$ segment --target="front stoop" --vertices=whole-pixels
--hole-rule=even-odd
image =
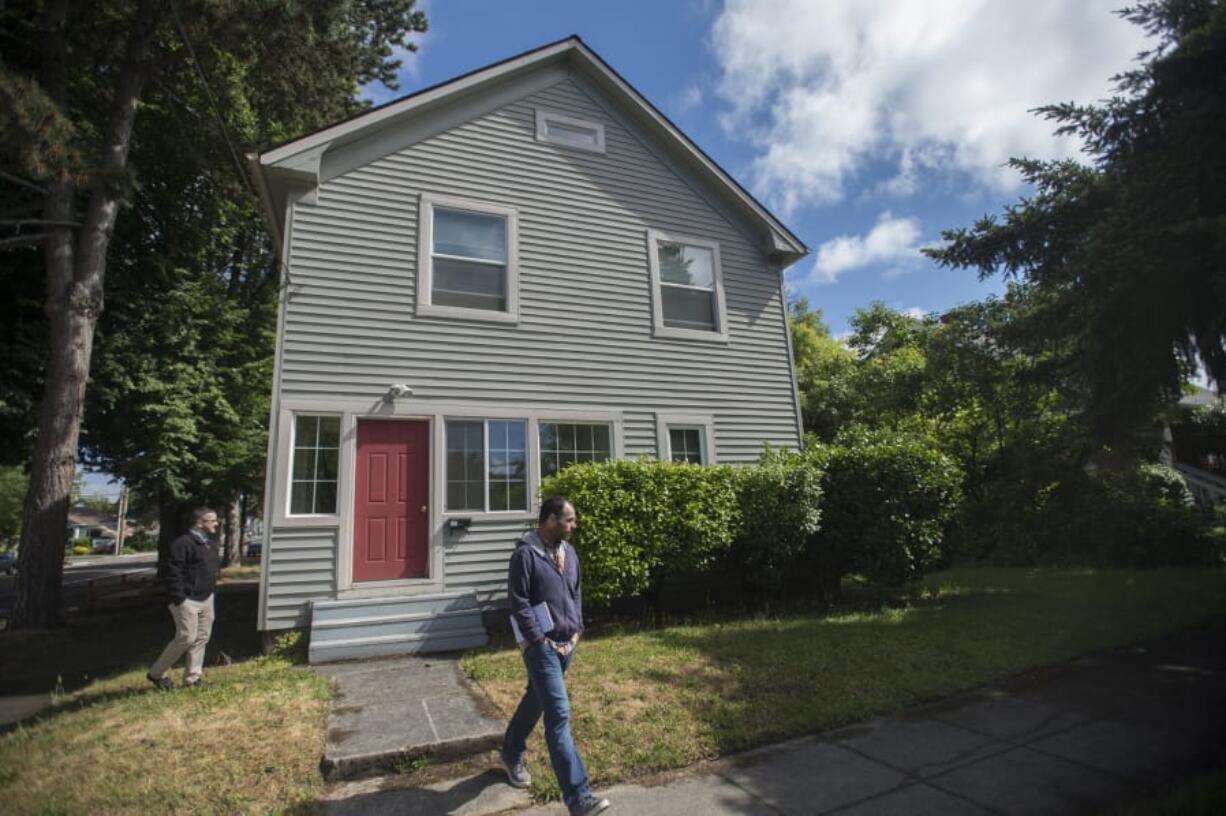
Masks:
[[[465,682],[455,657],[415,657],[324,665],[314,669],[333,680],[334,692],[325,751],[320,767],[326,781],[357,778],[379,772],[404,772],[412,760],[425,755],[441,760],[451,760],[498,748],[506,723],[487,715],[475,694]]]
[[[475,593],[439,593],[434,594],[398,597],[312,602],[309,662],[313,664],[355,659],[458,651],[485,645],[488,641]]]

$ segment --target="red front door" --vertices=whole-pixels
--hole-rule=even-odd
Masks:
[[[428,577],[429,425],[424,421],[368,421],[358,421],[355,505],[353,581],[358,582]]]

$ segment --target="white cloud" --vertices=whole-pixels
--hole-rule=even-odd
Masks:
[[[848,184],[870,167],[879,175],[881,161],[894,168],[880,190],[897,196],[915,192],[927,172],[955,170],[967,174],[972,182],[1003,190],[1015,189],[1020,180],[1002,164],[1011,156],[1068,157],[1079,148],[1074,139],[1053,137],[1052,124],[1028,112],[1039,105],[1071,100],[1087,103],[1110,95],[1109,77],[1123,70],[1145,45],[1144,32],[1113,15],[1119,0],[1027,0],[928,0],[729,0],[712,30],[712,50],[723,69],[718,91],[731,108],[722,121],[729,131],[747,136],[759,149],[752,170],[754,188],[787,212],[808,203],[829,204],[844,198]]]
[[[692,84],[674,96],[671,107],[676,114],[683,114],[700,106],[704,99],[703,91],[696,84]]]
[[[840,236],[825,242],[819,247],[810,278],[814,282],[833,283],[846,271],[874,264],[890,263],[903,264],[919,258],[919,246],[920,228],[917,218],[897,218],[887,211],[882,214],[870,232],[863,236]]]
[[[928,312],[922,308],[913,306],[902,310],[903,314],[914,319],[921,320],[927,316]]]

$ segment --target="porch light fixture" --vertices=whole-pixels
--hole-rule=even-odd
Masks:
[[[409,385],[402,383],[398,383],[390,386],[385,394],[383,398],[384,402],[390,403],[399,398],[403,398],[412,395],[413,390]]]

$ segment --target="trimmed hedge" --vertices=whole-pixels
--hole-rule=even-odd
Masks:
[[[664,576],[696,572],[713,566],[725,556],[741,523],[733,469],[726,466],[706,466],[648,460],[616,460],[605,462],[573,465],[542,483],[541,496],[566,495],[577,509],[579,523],[571,540],[583,563],[584,599],[599,602],[642,594],[655,587]]]
[[[853,571],[873,582],[895,585],[918,578],[938,565],[946,527],[960,508],[962,473],[953,459],[939,451],[934,441],[919,435],[852,425],[841,432],[831,446],[818,446],[825,455],[825,507],[822,528],[814,537],[812,550],[828,601],[838,594],[838,580]]]
[[[782,586],[785,576],[804,555],[810,538],[819,531],[822,514],[822,466],[824,455],[818,448],[810,446],[802,453],[767,448],[756,466],[738,468],[737,473],[737,493],[741,512],[742,524],[734,543],[732,557],[746,587],[754,593],[777,593]]]

